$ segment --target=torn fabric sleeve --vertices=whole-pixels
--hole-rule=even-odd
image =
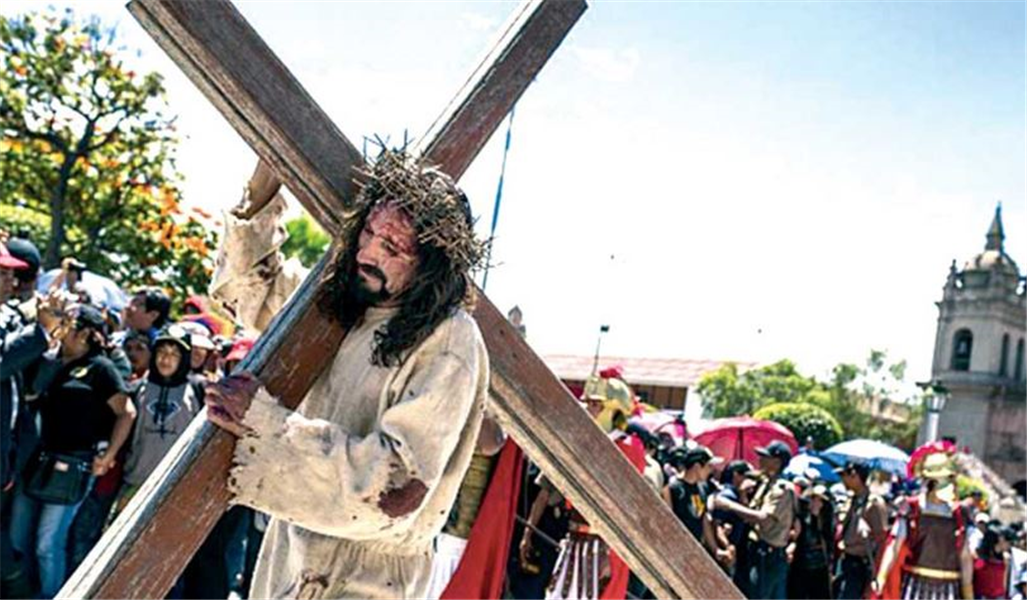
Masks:
[[[478,365],[469,364],[467,359],[446,351],[418,357],[419,361],[402,387],[388,390],[389,398],[376,429],[364,437],[352,436],[338,425],[322,419],[311,419],[282,407],[263,389],[257,395],[243,422],[254,431],[236,444],[236,465],[229,480],[236,502],[270,513],[278,518],[322,534],[357,540],[397,536],[416,519],[426,496],[438,484],[464,429],[453,424],[466,422],[475,401]]]

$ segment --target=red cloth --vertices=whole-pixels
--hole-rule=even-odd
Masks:
[[[998,559],[976,559],[974,563],[973,580],[974,598],[1006,598],[1005,578],[1006,574],[1006,565],[1004,560]]]
[[[903,566],[914,557],[907,542],[918,525],[921,507],[920,506],[919,497],[911,497],[909,501],[909,513],[906,517],[908,525],[906,539],[899,540],[894,537],[894,530],[890,532],[886,543],[876,558],[879,564],[885,548],[898,543],[895,557],[881,592],[877,594],[871,592],[870,596],[871,600],[897,600],[901,598],[901,585]],[[956,521],[957,527],[954,552],[962,547],[965,534],[965,528],[963,512],[957,504],[953,509],[953,517]]]
[[[442,595],[441,599],[478,598],[499,598],[503,588],[510,545],[514,525],[524,460],[521,449],[509,438],[500,454],[459,565]]]
[[[627,564],[610,547],[609,556],[611,578],[600,594],[600,600],[623,600],[626,596],[630,575],[630,570]],[[641,474],[645,467],[645,453],[644,442],[636,435],[628,435],[615,441],[616,445]]]

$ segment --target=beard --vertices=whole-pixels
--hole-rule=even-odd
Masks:
[[[360,275],[361,269],[358,265],[351,273],[345,292],[351,306],[361,311],[369,307],[376,306],[392,298],[392,294],[387,290],[385,274],[373,266],[365,267],[364,272],[369,278],[378,280],[380,284],[378,289],[373,289],[369,281]]]

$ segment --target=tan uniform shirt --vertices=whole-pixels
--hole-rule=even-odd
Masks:
[[[784,548],[787,544],[794,516],[794,493],[790,483],[781,479],[776,479],[770,482],[764,482],[757,492],[755,509],[759,511],[766,511],[770,515],[769,519],[755,526],[754,530],[759,540],[764,542],[776,548]]]
[[[262,388],[243,420],[254,433],[239,440],[229,483],[235,502],[268,513],[273,517],[261,548],[250,596],[256,598],[306,597],[423,598],[430,578],[432,540],[442,529],[472,455],[485,408],[489,380],[487,352],[475,321],[463,310],[446,320],[397,367],[378,367],[371,363],[375,331],[395,313],[388,309],[370,309],[364,320],[348,333],[335,356],[295,412],[283,408]],[[262,296],[282,303],[280,278],[261,279],[271,290]],[[248,315],[267,315],[266,307],[250,308]]]
[[[870,555],[871,545],[876,550],[886,534],[888,526],[888,513],[886,505],[881,497],[867,493],[862,496],[852,498],[849,511],[855,510],[856,514],[847,513],[843,520],[843,549],[846,554],[861,557],[866,557]]]

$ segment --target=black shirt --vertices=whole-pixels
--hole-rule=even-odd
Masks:
[[[94,450],[97,442],[109,440],[117,416],[106,402],[117,393],[127,393],[126,385],[111,361],[101,354],[92,354],[73,361],[61,367],[40,401],[42,447],[52,452],[77,452]]]
[[[706,511],[708,493],[705,483],[692,484],[680,479],[676,479],[669,485],[673,511],[700,543],[703,541],[703,525],[702,521]]]

